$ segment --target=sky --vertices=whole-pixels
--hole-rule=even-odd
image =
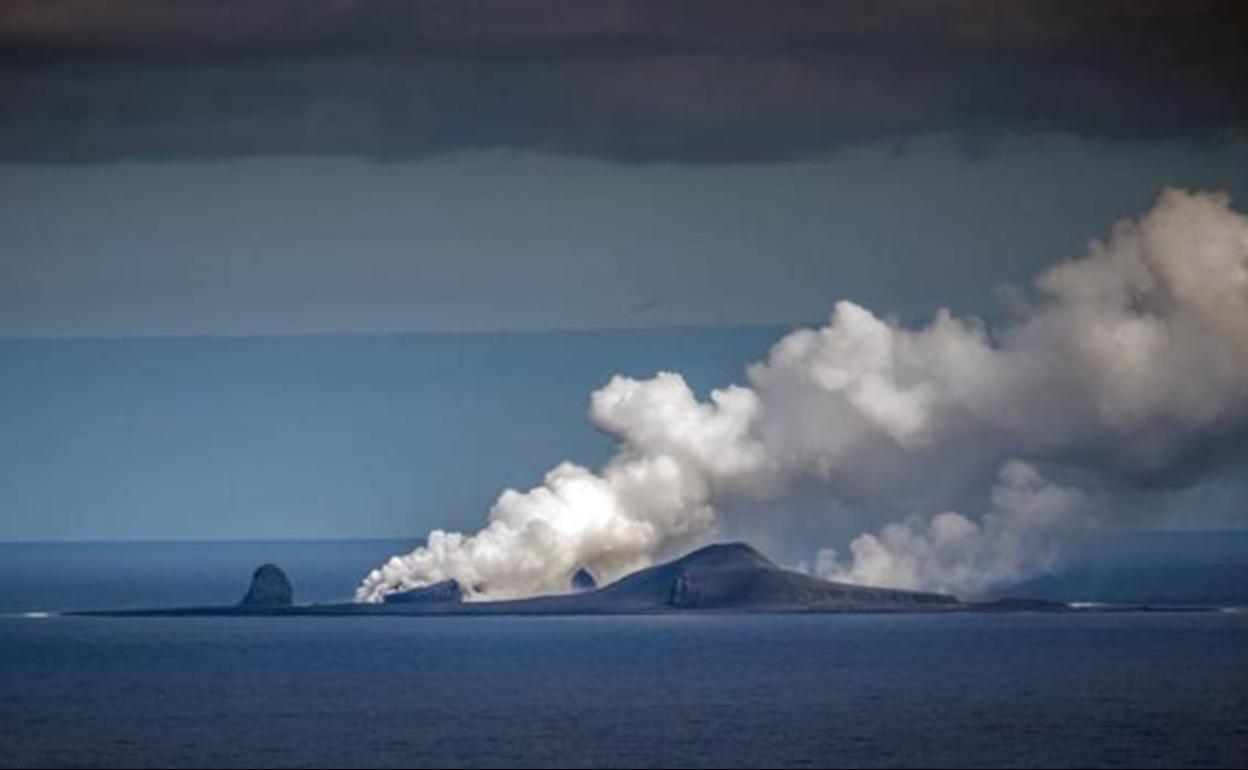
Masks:
[[[1042,2],[785,3],[782,8],[743,2],[394,2],[387,0],[104,2],[97,0],[11,0],[0,8],[0,315],[0,539],[407,536],[437,526],[471,527],[504,485],[527,486],[562,457],[601,463],[614,441],[585,420],[588,394],[615,374],[684,370],[699,391],[733,381],[789,328],[825,322],[836,301],[846,297],[907,324],[921,323],[942,307],[996,321],[1008,291],[1150,207],[1164,186],[1224,190],[1248,202],[1247,13],[1239,2],[1111,2],[1062,7]],[[1220,471],[1167,502],[1209,511],[1186,526],[1242,526],[1244,490],[1237,472]]]
[[[230,335],[343,332],[458,331],[764,324],[820,321],[837,298],[849,297],[907,318],[922,318],[944,304],[985,315],[995,312],[996,286],[1026,281],[1045,265],[1076,254],[1115,220],[1144,211],[1164,185],[1225,189],[1248,197],[1248,141],[1194,148],[1176,141],[1115,143],[1067,136],[1020,139],[988,157],[969,159],[944,135],[916,137],[900,157],[890,142],[863,143],[818,160],[702,165],[665,163],[631,164],[520,151],[479,150],[387,163],[338,157],[0,165],[6,254],[0,273],[0,334],[11,337]]]

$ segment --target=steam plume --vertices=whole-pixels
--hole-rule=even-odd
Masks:
[[[820,552],[815,571],[822,577],[851,583],[931,590],[963,596],[979,596],[999,586],[1057,567],[1064,544],[1094,526],[1086,498],[1079,491],[1050,483],[1033,466],[1017,460],[1004,463],[991,494],[992,508],[978,522],[954,511],[944,512],[927,519],[917,516],[884,526],[878,534],[862,534],[851,543],[852,562],[844,565],[831,548]]]
[[[942,309],[928,325],[912,330],[849,302],[838,302],[827,326],[791,332],[774,346],[766,360],[747,368],[748,387],[730,386],[700,401],[679,375],[665,372],[645,381],[618,376],[591,397],[590,418],[620,440],[618,453],[597,472],[564,462],[529,492],[505,491],[491,509],[487,526],[474,536],[434,531],[427,545],[370,573],[357,592],[361,601],[377,601],[390,592],[454,577],[474,597],[498,598],[567,591],[570,574],[585,566],[604,582],[712,535],[716,525],[715,505],[743,495],[779,498],[794,481],[817,479],[834,495],[869,510],[894,510],[921,499],[936,467],[942,480],[968,484],[999,468],[990,510],[978,520],[956,513],[911,517],[853,541],[849,563],[825,552],[818,568],[824,575],[861,582],[974,593],[1051,567],[1065,540],[1097,525],[1103,515],[1077,491],[1045,482],[1036,466],[1070,467],[1130,483],[1165,478],[1180,470],[1199,473],[1214,447],[1245,443],[1248,425],[1248,218],[1234,211],[1226,195],[1165,190],[1151,211],[1136,221],[1123,221],[1079,258],[1058,264],[1037,278],[1032,293],[1016,296],[1014,320],[998,330]]]

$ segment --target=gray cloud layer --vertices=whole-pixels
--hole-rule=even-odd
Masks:
[[[99,0],[10,0],[0,10],[0,159],[78,162],[121,157],[204,157],[285,153],[410,157],[469,147],[535,148],[619,159],[707,162],[808,157],[856,140],[935,130],[958,130],[970,151],[987,149],[1002,131],[1058,130],[1099,137],[1221,137],[1244,129],[1248,108],[1240,90],[1248,71],[1248,7],[1234,2],[993,3],[986,0],[756,4],[740,0],[658,3],[629,0],[434,2],[379,0],[236,0],[106,3]]]

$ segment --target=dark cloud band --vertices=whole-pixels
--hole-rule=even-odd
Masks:
[[[208,157],[289,153],[401,158],[475,147],[528,148],[617,159],[710,162],[810,157],[862,138],[901,137],[921,131],[958,131],[970,150],[983,150],[1000,132],[1062,131],[1103,138],[1222,138],[1243,133],[1248,117],[1242,86],[1248,75],[1248,6],[1234,2],[1105,2],[1090,4],[960,2],[643,2],[636,0],[513,3],[356,0],[129,2],[12,0],[0,9],[0,159],[73,162],[115,158]]]

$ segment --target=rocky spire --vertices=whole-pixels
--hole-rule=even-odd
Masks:
[[[273,564],[264,564],[255,570],[248,592],[239,603],[240,606],[290,606],[293,602],[293,587],[285,573],[277,566]]]

